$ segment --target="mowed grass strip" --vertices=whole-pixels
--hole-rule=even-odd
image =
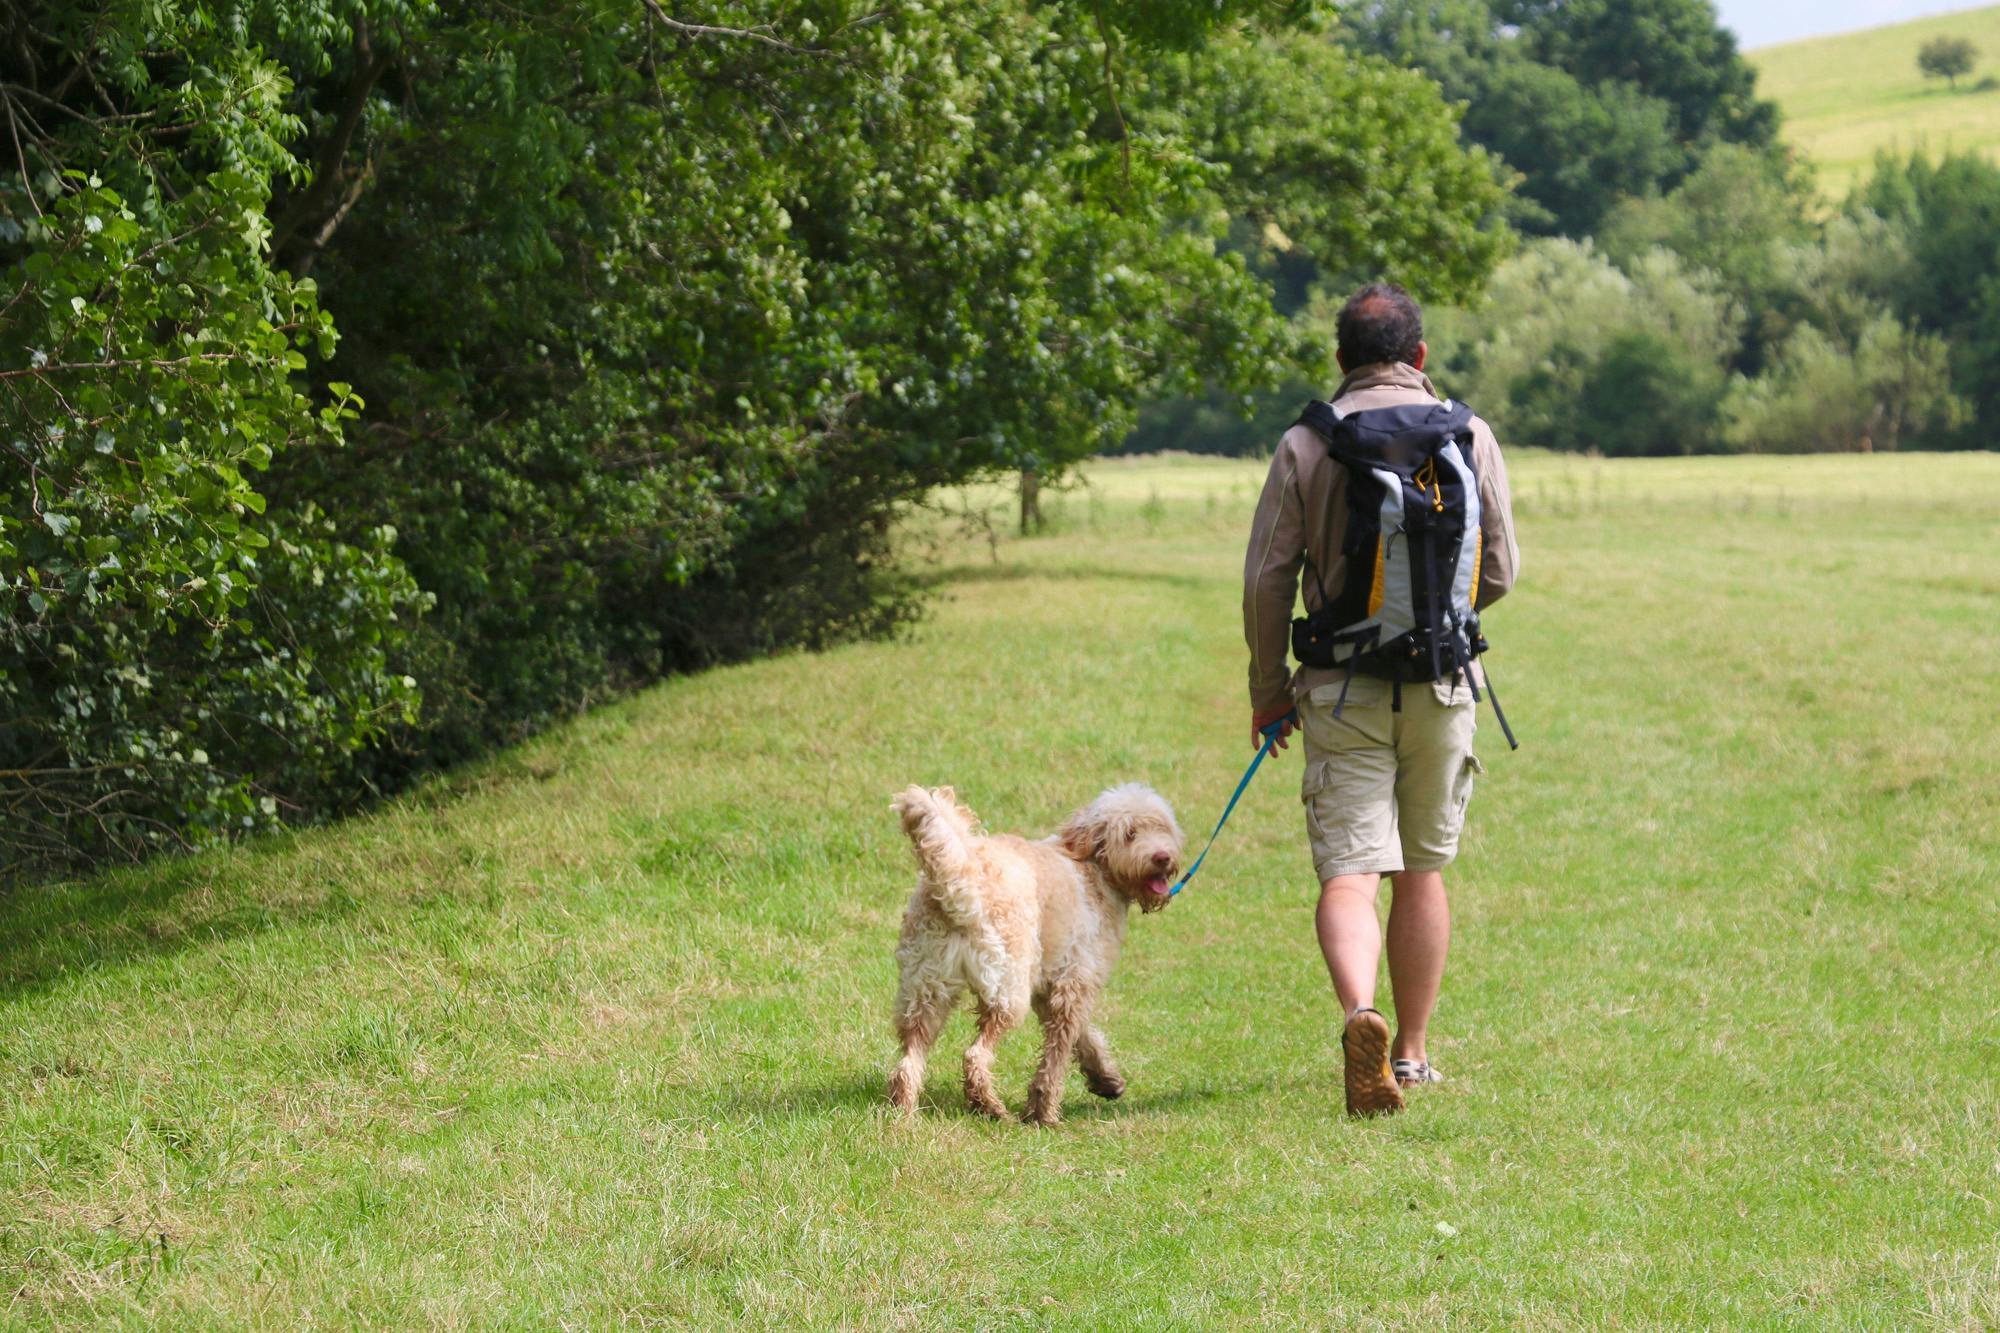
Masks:
[[[18,1326],[1352,1327],[1993,1326],[2000,1318],[2000,908],[1997,904],[2000,459],[1989,455],[1603,462],[1523,454],[1514,464],[1526,578],[1490,618],[1494,670],[1524,748],[1510,755],[1483,722],[1484,778],[1453,884],[1458,936],[1431,1050],[1451,1079],[1390,1122],[1341,1116],[1333,1004],[1314,945],[1296,750],[1266,768],[1200,878],[1165,915],[1138,919],[1102,1017],[1132,1090],[1106,1105],[1072,1082],[1067,1123],[1047,1133],[971,1119],[957,1087],[955,1019],[919,1120],[884,1114],[894,933],[914,870],[885,801],[903,782],[951,782],[998,829],[1044,831],[1105,783],[1143,777],[1165,791],[1198,841],[1248,760],[1237,605],[1242,537],[1262,472],[1255,464],[1178,459],[1107,463],[1051,502],[1053,534],[996,546],[944,529],[936,612],[908,641],[779,659],[668,683],[340,827],[7,895],[0,903],[0,1322]],[[1032,1027],[1004,1048],[1001,1087],[1017,1108],[1034,1056]]]
[[[1942,153],[1953,151],[2000,156],[2000,5],[1934,16],[1893,25],[1760,48],[1745,54],[1758,73],[1758,95],[1778,101],[1783,113],[1782,136],[1815,164],[1822,193],[1836,203],[1868,175],[1877,151]],[[1965,37],[1981,52],[1972,73],[1950,88],[1944,80],[1924,77],[1916,64],[1919,48],[1939,36]]]

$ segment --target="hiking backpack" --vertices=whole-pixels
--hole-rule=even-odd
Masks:
[[[1323,438],[1331,458],[1346,470],[1345,580],[1339,589],[1327,589],[1316,562],[1312,563],[1321,594],[1320,610],[1293,622],[1293,652],[1301,664],[1347,671],[1334,715],[1339,717],[1355,672],[1395,681],[1397,705],[1403,684],[1465,678],[1476,704],[1482,696],[1470,667],[1487,648],[1474,607],[1483,552],[1478,477],[1474,467],[1470,408],[1448,400],[1347,412],[1325,402],[1311,401],[1298,421]],[[1493,707],[1511,748],[1516,742],[1494,695]]]

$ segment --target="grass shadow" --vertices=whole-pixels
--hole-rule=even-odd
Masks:
[[[712,1103],[716,1110],[737,1116],[758,1117],[864,1110],[886,1105],[887,1071],[852,1071],[821,1081],[775,1086],[761,1089],[739,1088],[727,1091]]]
[[[99,873],[83,878],[18,886],[0,895],[0,1001],[46,990],[73,977],[298,924],[342,919],[359,910],[362,900],[330,874],[324,881],[296,883],[287,903],[264,902],[249,893],[208,895],[220,877],[214,857],[200,854]]]
[[[919,576],[917,581],[925,588],[939,588],[957,584],[995,584],[1041,580],[1072,582],[1109,581],[1145,584],[1193,591],[1216,581],[1201,576],[1160,571],[1122,569],[1080,564],[1058,565],[1037,565],[1012,562],[965,565],[932,571]]]
[[[756,1118],[882,1110],[886,1108],[887,1067],[881,1070],[852,1071],[830,1078],[762,1089],[735,1089],[715,1099],[714,1110],[733,1117]],[[1064,1100],[1064,1119],[1077,1122],[1122,1120],[1258,1099],[1279,1089],[1269,1080],[1237,1081],[1223,1080],[1150,1092],[1142,1085],[1109,1102],[1094,1096],[1074,1084],[1074,1080]],[[935,1071],[918,1106],[920,1117],[985,1122],[965,1101],[955,1078]],[[1024,1090],[1001,1090],[1003,1099],[1018,1117]]]

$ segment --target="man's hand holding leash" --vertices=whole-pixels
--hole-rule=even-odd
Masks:
[[[1288,749],[1288,738],[1297,727],[1297,714],[1290,702],[1264,713],[1253,713],[1252,726],[1252,749],[1263,749],[1269,740],[1268,729],[1275,723],[1283,723],[1275,739],[1275,749]]]

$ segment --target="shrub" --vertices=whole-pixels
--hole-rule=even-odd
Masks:
[[[307,350],[330,351],[333,332],[309,285],[272,272],[258,255],[263,189],[252,175],[223,170],[144,218],[98,179],[44,182],[50,207],[22,230],[5,300],[6,471],[0,474],[0,720],[0,866],[196,843],[336,802],[353,751],[413,710],[417,691],[393,660],[400,614],[417,607],[417,591],[391,553],[392,531],[345,537],[312,508],[272,512],[250,479],[286,448],[338,448],[341,423],[359,404],[343,394],[316,411],[291,381]]]
[[[1629,274],[1608,263],[1590,244],[1557,239],[1535,241],[1497,271],[1481,309],[1441,311],[1436,327],[1437,376],[1446,389],[1472,403],[1507,439],[1559,449],[1598,449],[1608,453],[1704,453],[1724,446],[1711,427],[1725,385],[1719,366],[1735,344],[1741,319],[1737,306],[1663,250],[1646,253]]]
[[[1885,153],[1878,158],[1873,174],[1849,202],[1851,210],[1869,209],[1903,235],[1908,263],[1886,296],[1889,306],[1908,326],[1943,338],[1951,351],[1952,391],[1972,409],[1955,428],[1936,427],[1921,443],[1962,448],[1993,448],[1992,423],[2000,420],[2000,167],[1974,154],[1952,153],[1935,162],[1916,153],[1901,159]]]
[[[1770,372],[1758,379],[1740,382],[1728,406],[1730,439],[1740,449],[1752,452],[1791,453],[1822,451],[1868,452],[1896,450],[1905,440],[1936,428],[1950,429],[1964,421],[1966,405],[1950,392],[1946,347],[1940,338],[1910,330],[1886,313],[1869,322],[1851,348],[1813,326],[1800,327],[1783,346]]]

